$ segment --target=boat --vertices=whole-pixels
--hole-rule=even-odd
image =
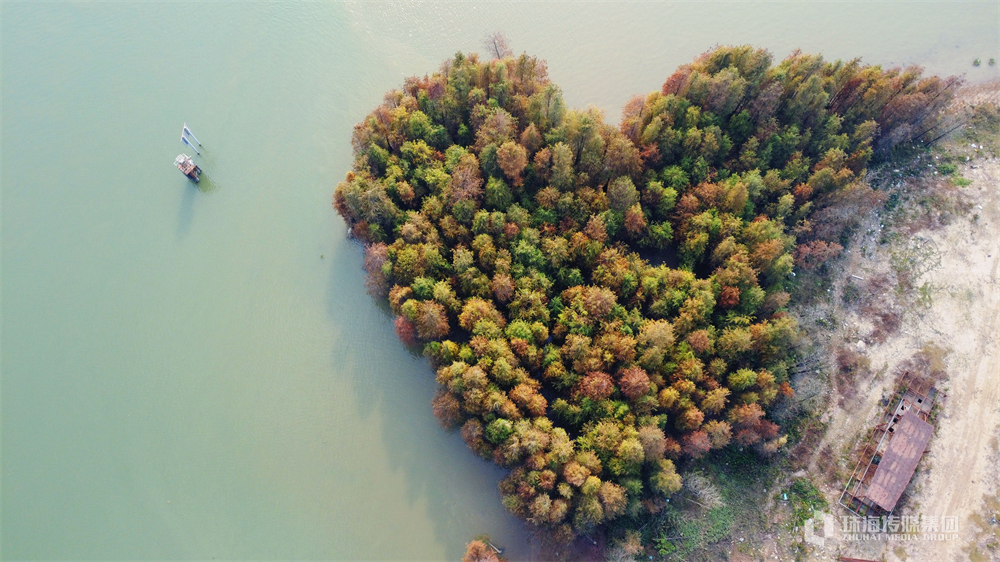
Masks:
[[[175,165],[183,174],[197,184],[200,180],[201,169],[194,162],[191,157],[185,154],[180,154],[175,160]],[[201,146],[200,142],[193,134],[184,122],[180,139],[182,143],[187,145],[199,155],[202,154],[195,145]]]
[[[187,154],[179,154],[175,160],[175,165],[183,174],[197,184],[200,180],[200,176],[201,170]]]

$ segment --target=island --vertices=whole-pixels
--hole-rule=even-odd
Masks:
[[[368,291],[391,306],[399,339],[428,357],[441,387],[432,410],[444,427],[457,429],[472,451],[509,471],[499,486],[504,507],[557,541],[568,542],[599,527],[613,528],[621,547],[637,553],[638,532],[649,521],[666,515],[692,464],[718,450],[764,459],[784,448],[789,436],[772,413],[797,398],[790,377],[801,357],[796,347],[800,326],[786,310],[792,300],[816,290],[814,272],[839,255],[864,212],[884,199],[864,178],[869,164],[937,129],[960,78],[924,77],[917,67],[891,69],[797,52],[776,63],[769,51],[749,46],[726,46],[709,51],[669,75],[660,90],[630,99],[617,126],[606,122],[600,109],[567,109],[561,89],[549,80],[545,60],[499,47],[489,57],[458,53],[432,74],[409,78],[353,129],[354,165],[334,193],[334,206],[364,247]]]

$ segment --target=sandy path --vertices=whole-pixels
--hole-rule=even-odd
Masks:
[[[968,517],[980,508],[983,495],[996,491],[1000,470],[987,461],[997,443],[995,437],[1000,423],[1000,310],[1000,207],[996,195],[1000,180],[1000,163],[994,160],[976,168],[963,170],[964,175],[975,182],[968,189],[981,194],[973,211],[980,214],[979,225],[956,224],[927,236],[938,244],[942,254],[941,267],[927,274],[928,281],[943,288],[919,331],[933,332],[936,342],[953,350],[947,361],[949,379],[946,383],[948,394],[927,457],[930,473],[918,481],[919,491],[914,498],[914,511],[923,515],[959,516],[959,541],[924,541],[907,548],[908,560],[944,561],[968,559],[962,549],[971,539],[972,526]],[[887,551],[887,559],[896,558]]]

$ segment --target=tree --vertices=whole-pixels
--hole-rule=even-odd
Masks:
[[[455,396],[449,392],[439,391],[432,404],[434,414],[443,427],[450,429],[455,427],[462,422],[464,416],[461,414],[461,404]]]
[[[667,459],[657,461],[656,465],[657,469],[653,472],[650,478],[650,484],[653,490],[659,494],[668,496],[680,490],[682,486],[682,479],[677,473],[673,462]]]
[[[598,371],[589,373],[581,380],[575,394],[589,398],[595,401],[599,401],[607,399],[614,392],[615,388],[612,378],[606,373]]]
[[[706,393],[704,398],[701,403],[701,409],[711,414],[716,414],[720,412],[724,409],[727,402],[730,391],[728,388],[724,387],[714,389],[710,390]]]
[[[642,444],[637,438],[631,437],[627,437],[620,442],[616,453],[616,457],[628,465],[637,466],[643,462],[645,458]]]
[[[623,370],[619,374],[619,383],[622,391],[628,398],[633,400],[650,391],[650,380],[645,370],[637,366],[633,366]]]
[[[698,430],[685,435],[682,441],[685,453],[694,458],[699,458],[709,451],[711,447],[711,441],[706,431]]]
[[[710,440],[712,448],[721,448],[726,446],[731,440],[731,428],[729,424],[724,421],[718,420],[711,420],[704,425],[704,429]]]
[[[475,324],[483,320],[491,321],[501,329],[506,325],[506,321],[502,314],[498,311],[492,303],[476,297],[472,297],[466,302],[459,317],[459,323],[462,328],[466,330],[472,330]]]
[[[479,201],[482,196],[482,190],[483,180],[480,174],[479,162],[473,154],[465,154],[461,158],[451,174],[451,181],[450,186],[452,203],[456,203],[464,200]]]
[[[638,438],[644,450],[644,458],[649,462],[662,459],[666,450],[666,438],[663,430],[654,425],[647,425],[638,429]]]
[[[497,152],[498,163],[506,176],[512,181],[515,186],[520,186],[523,182],[521,175],[527,164],[527,151],[525,147],[512,141],[507,141],[500,146]]]
[[[592,316],[598,318],[604,317],[612,310],[616,303],[617,298],[612,291],[604,287],[589,287],[584,291],[582,304],[584,309]]]
[[[608,188],[608,196],[609,206],[616,211],[623,213],[639,201],[639,195],[638,191],[630,178],[626,176],[622,176],[612,181]]]
[[[364,268],[368,275],[366,281],[366,287],[371,295],[377,297],[384,297],[388,295],[389,283],[383,270],[384,266],[388,260],[388,247],[382,242],[368,245],[365,250],[365,255]]]
[[[499,553],[492,546],[488,545],[489,539],[487,538],[484,540],[473,540],[467,544],[466,551],[462,558],[462,562],[506,562],[506,558],[499,556]]]
[[[521,145],[525,148],[527,155],[533,155],[542,147],[543,139],[538,128],[534,122],[531,122],[524,130],[521,135],[520,140]]]
[[[681,413],[676,422],[678,429],[685,430],[694,430],[701,426],[704,416],[703,412],[692,406]]]
[[[958,81],[922,78],[919,69],[885,69],[798,53],[775,65],[766,50],[724,46],[703,54],[668,77],[661,90],[629,101],[618,128],[605,122],[599,109],[567,110],[560,89],[549,81],[545,62],[525,54],[514,58],[501,34],[485,42],[486,56],[457,54],[432,75],[408,78],[353,130],[354,166],[335,190],[332,204],[364,246],[368,291],[389,301],[397,334],[405,344],[423,343],[441,389],[431,404],[442,426],[458,427],[471,450],[509,471],[499,486],[503,505],[512,513],[566,540],[610,520],[627,533],[643,510],[657,514],[682,484],[671,458],[698,457],[734,442],[771,455],[787,442],[767,412],[778,396],[792,394],[785,377],[797,328],[785,312],[792,268],[818,269],[842,249],[834,242],[882,197],[863,182],[869,159],[938,125],[941,107]],[[649,263],[665,251],[680,257],[680,268]],[[471,556],[490,557],[480,542]]]
[[[691,332],[687,337],[686,341],[696,353],[709,353],[713,348],[713,343],[708,330],[702,329]]]
[[[584,532],[589,530],[598,525],[604,521],[604,510],[598,498],[594,495],[584,495],[580,500],[578,504],[574,515],[573,522],[574,526],[578,532]]]
[[[629,138],[615,131],[607,142],[604,157],[604,167],[609,175],[620,175],[637,177],[641,172],[642,162],[640,152]]]
[[[563,475],[567,483],[577,487],[582,486],[590,474],[590,470],[574,460],[566,463],[563,469]]]
[[[413,320],[419,337],[424,340],[431,340],[440,339],[447,335],[450,331],[446,310],[440,303],[428,301],[424,301],[417,305],[416,317]]]
[[[748,369],[741,369],[733,373],[728,376],[728,382],[729,388],[737,391],[744,390],[756,384],[757,380],[757,373]]]
[[[416,345],[418,343],[416,329],[411,322],[402,316],[397,316],[394,323],[396,335],[405,345],[412,346]]]
[[[562,141],[551,147],[551,153],[552,165],[550,175],[550,181],[552,186],[561,191],[566,191],[572,188],[575,180],[575,174],[573,169],[574,157],[572,149]]]
[[[506,302],[510,300],[514,292],[514,288],[513,281],[509,274],[503,273],[497,273],[494,277],[492,283],[492,289],[498,301],[502,302]]]
[[[488,34],[483,41],[483,47],[488,54],[495,59],[504,59],[513,56],[513,52],[504,33],[500,31],[495,31]]]
[[[764,413],[758,404],[747,404],[734,407],[730,412],[728,416],[729,421],[733,423],[738,427],[754,427],[758,424]]]
[[[624,224],[626,230],[631,237],[639,237],[646,232],[647,222],[640,205],[635,203],[625,211]]]
[[[487,147],[491,145],[496,149],[504,143],[514,138],[517,132],[517,119],[500,106],[485,112],[481,124],[477,127],[475,148],[481,155],[485,153]]]
[[[513,200],[513,194],[507,185],[501,180],[495,177],[490,177],[487,181],[483,203],[486,208],[495,210],[508,208],[511,204]]]
[[[738,287],[724,286],[721,291],[718,303],[722,308],[732,308],[738,305],[740,300],[740,293]]]
[[[620,486],[611,482],[603,482],[598,492],[599,497],[603,506],[606,520],[610,520],[616,518],[624,513],[627,502],[627,496],[624,489]]]
[[[811,270],[815,269],[822,265],[827,261],[837,256],[842,251],[843,247],[835,242],[828,242],[821,240],[814,240],[798,247],[795,254],[795,263],[804,269]]]
[[[631,562],[635,560],[637,556],[643,552],[643,546],[641,540],[641,535],[636,531],[627,531],[624,538],[614,544],[607,552],[606,559],[610,562]]]

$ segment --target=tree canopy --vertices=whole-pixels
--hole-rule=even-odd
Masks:
[[[436,369],[440,389],[432,408],[443,425],[458,429],[471,450],[510,471],[500,486],[506,509],[567,539],[611,520],[657,512],[681,485],[676,463],[734,443],[770,455],[786,442],[767,411],[791,392],[787,374],[797,325],[786,313],[793,267],[815,267],[838,252],[839,219],[824,210],[843,197],[864,197],[870,190],[861,180],[872,156],[918,137],[930,127],[956,81],[922,77],[918,68],[890,69],[796,53],[776,65],[766,50],[745,47],[718,47],[668,76],[661,90],[630,100],[617,127],[606,123],[599,109],[568,109],[543,60],[493,45],[492,60],[458,53],[431,76],[409,78],[353,130],[354,167],[336,189],[333,204],[365,246],[369,292],[390,302],[401,341],[421,346]],[[652,265],[647,257],[676,256],[678,266]]]

